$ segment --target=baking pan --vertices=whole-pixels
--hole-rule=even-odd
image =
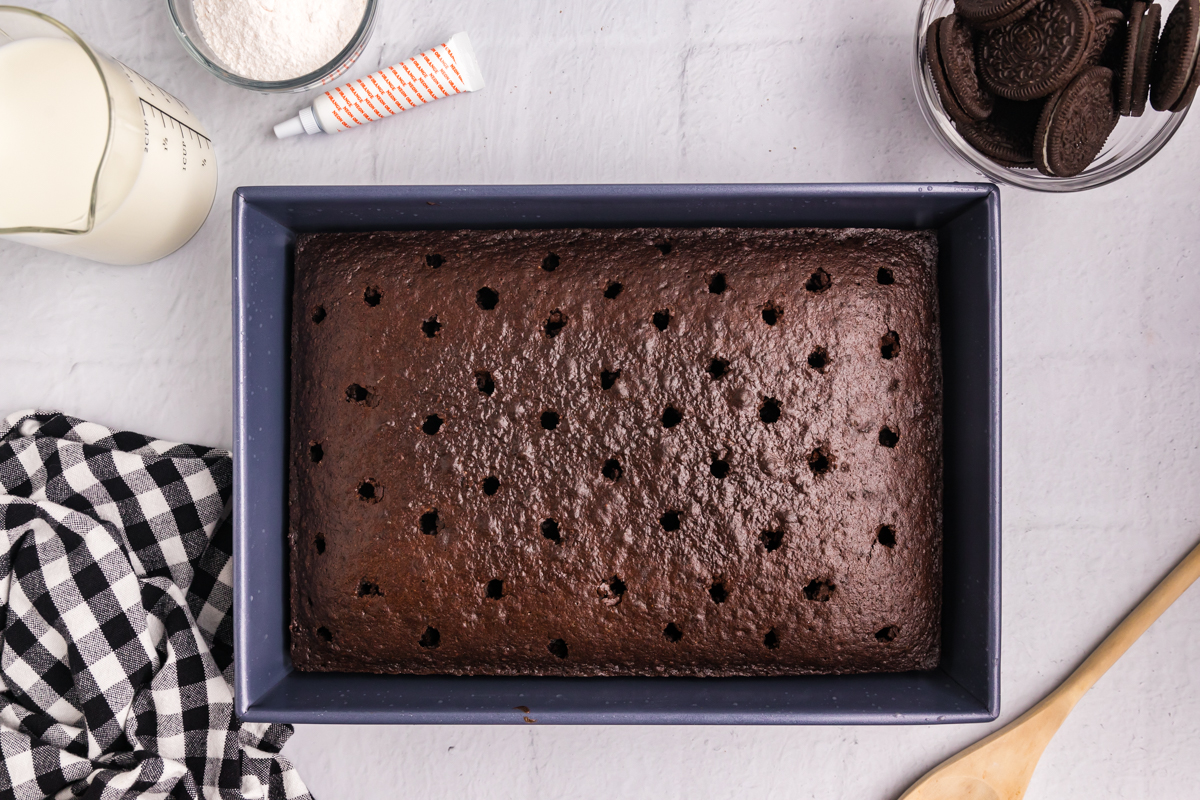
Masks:
[[[235,686],[237,712],[244,720],[299,723],[574,724],[911,724],[987,722],[999,714],[1000,596],[1000,191],[991,184],[765,185],[354,187],[247,187],[236,190],[233,203]],[[288,637],[287,526],[291,275],[296,234],[307,232],[431,229],[638,227],[867,227],[938,230],[939,289],[944,377],[944,588],[942,658],[937,670],[888,674],[743,678],[519,678],[299,673],[290,665]]]

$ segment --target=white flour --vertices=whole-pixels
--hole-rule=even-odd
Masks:
[[[332,60],[354,35],[364,16],[366,0],[194,0],[195,16],[205,40],[225,67],[240,76],[256,80],[270,81],[291,79],[314,71]]]

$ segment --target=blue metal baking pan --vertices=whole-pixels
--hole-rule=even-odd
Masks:
[[[998,716],[1000,676],[1000,193],[990,184],[879,185],[762,185],[358,187],[249,187],[236,190],[233,207],[235,478],[234,510],[236,711],[244,720],[299,723],[674,724],[911,724],[987,722]],[[640,226],[874,227],[939,231],[939,283],[944,371],[944,594],[942,663],[933,671],[889,674],[744,678],[531,678],[407,676],[299,673],[289,659],[287,553],[290,299],[295,237],[302,232]]]

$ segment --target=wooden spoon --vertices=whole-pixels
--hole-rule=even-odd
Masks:
[[[1175,568],[1120,624],[1064,683],[1020,718],[936,767],[914,784],[899,800],[1021,800],[1044,749],[1079,700],[1173,602],[1200,576],[1200,545],[1196,546]]]

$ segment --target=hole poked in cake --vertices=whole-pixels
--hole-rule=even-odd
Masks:
[[[669,255],[672,252],[673,246],[670,241],[662,241],[654,244],[654,247],[658,249],[663,256]]]
[[[887,626],[875,633],[876,640],[880,642],[889,642],[893,641],[897,638],[899,631],[897,626]]]
[[[321,443],[315,441],[310,442],[309,451],[309,455],[311,463],[320,463],[324,456],[323,447]]]
[[[487,476],[482,483],[482,490],[485,495],[492,496],[498,492],[501,484],[500,480],[495,476]]]
[[[836,589],[835,585],[827,581],[818,580],[814,580],[805,586],[803,591],[806,599],[816,602],[828,602],[832,597]]]
[[[652,318],[653,325],[660,331],[665,331],[669,327],[671,319],[671,314],[669,309],[663,309],[653,313]]]
[[[379,401],[378,397],[375,392],[369,388],[361,386],[360,384],[354,383],[347,387],[345,394],[347,402],[351,402],[373,408],[377,406]]]
[[[541,532],[544,538],[557,544],[562,542],[562,536],[559,524],[554,518],[546,518],[540,525]]]
[[[759,412],[760,420],[765,424],[773,424],[779,420],[781,416],[781,402],[775,398],[767,397],[761,406]]]
[[[547,337],[552,339],[556,337],[566,325],[568,320],[566,315],[558,309],[556,309],[550,313],[544,326],[544,332]]]
[[[427,338],[433,338],[438,335],[439,332],[443,326],[438,320],[436,315],[427,319],[422,322],[422,331]]]
[[[675,622],[670,623],[664,628],[663,633],[664,638],[671,643],[678,643],[683,637],[683,631]]]
[[[382,294],[379,288],[375,286],[369,286],[364,292],[363,298],[365,303],[371,307],[376,307],[380,305],[382,297]]]
[[[886,426],[880,430],[878,437],[878,441],[881,446],[888,448],[894,448],[897,444],[900,438],[899,434],[890,427]]]
[[[783,543],[784,535],[783,530],[775,529],[761,531],[759,537],[760,541],[767,552],[773,552],[779,549]]]
[[[600,378],[601,386],[602,390],[607,390],[612,388],[621,374],[621,370],[602,370]]]
[[[669,510],[660,516],[660,525],[664,531],[670,532],[674,532],[679,530],[681,526],[681,512],[677,510]]]
[[[895,281],[893,270],[887,267],[879,267],[877,274],[877,282],[881,285],[893,285]]]
[[[485,286],[477,290],[476,295],[476,303],[482,310],[491,310],[495,308],[499,301],[499,294],[492,288]]]
[[[440,645],[440,632],[432,626],[428,626],[417,642],[421,648],[434,649]]]
[[[560,415],[556,412],[552,410],[544,410],[540,416],[540,424],[543,429],[552,431],[556,429],[560,422]]]
[[[435,535],[441,530],[442,526],[439,516],[438,509],[435,508],[424,511],[419,518],[419,527],[422,533],[426,535]]]
[[[775,326],[783,315],[783,308],[773,304],[768,304],[761,310],[761,315],[763,322],[769,326]]]
[[[500,600],[504,595],[504,583],[502,579],[492,579],[487,583],[485,591],[486,597],[493,600]]]
[[[317,534],[314,538],[314,544],[318,554],[324,554],[326,547],[326,538],[321,534]]]
[[[319,324],[327,318],[327,313],[325,308],[321,305],[317,305],[311,309],[311,319],[314,324]]]
[[[546,271],[551,272],[557,269],[561,263],[560,257],[556,253],[551,252],[543,259],[541,268]]]
[[[550,641],[547,647],[548,651],[557,658],[566,659],[569,654],[567,643],[562,638],[557,638]]]
[[[832,283],[831,277],[828,272],[822,268],[818,268],[809,278],[805,284],[805,289],[810,292],[815,293],[823,293],[831,287]]]
[[[446,262],[441,254],[428,254],[425,258],[426,265],[431,268],[439,268]]]
[[[623,473],[623,469],[618,459],[610,458],[605,461],[601,471],[603,476],[607,479],[614,482],[618,481],[621,477]]]
[[[893,548],[896,544],[896,537],[894,527],[885,524],[880,526],[877,532],[877,541],[882,545],[888,548]]]
[[[822,446],[811,451],[807,458],[808,465],[812,473],[817,476],[821,476],[830,472],[833,468],[833,458],[830,452],[826,448]]]
[[[611,607],[618,605],[627,589],[625,582],[618,576],[615,575],[599,584],[598,591],[604,605]]]
[[[324,641],[328,643],[333,642],[333,636],[331,631],[326,626],[319,626],[316,631],[317,635]]]
[[[495,384],[491,373],[484,371],[476,371],[475,376],[476,386],[479,391],[487,396],[491,396],[495,390]]]
[[[883,358],[889,360],[893,359],[900,354],[900,338],[898,333],[893,330],[890,330],[880,338],[880,353]]]
[[[714,478],[723,479],[730,473],[730,466],[727,461],[718,457],[714,456],[710,463],[710,473]]]
[[[604,297],[611,300],[617,298],[623,290],[623,284],[614,281],[608,284],[604,292]]]
[[[713,356],[707,369],[708,373],[713,380],[719,380],[727,374],[730,361]]]
[[[378,502],[382,499],[383,493],[383,487],[378,484],[372,479],[368,478],[361,482],[357,488],[357,496],[359,500],[373,504]]]
[[[364,579],[361,581],[357,590],[357,596],[361,598],[371,596],[383,596],[378,584]]]
[[[719,295],[724,293],[727,288],[727,281],[724,273],[718,272],[712,275],[709,282],[708,289],[709,293]]]
[[[823,373],[829,362],[829,353],[825,347],[819,346],[812,351],[808,357],[807,362],[810,367],[815,370]]]
[[[723,581],[716,581],[710,586],[709,593],[710,597],[715,604],[722,604],[727,600],[729,594]]]
[[[768,649],[773,650],[778,648],[780,644],[780,638],[777,632],[773,628],[764,635],[763,642],[764,646]]]
[[[667,429],[677,426],[683,420],[683,412],[673,406],[666,406],[661,417],[662,426]]]
[[[444,422],[444,420],[437,414],[428,415],[422,424],[422,430],[426,435],[433,436],[439,432]]]

